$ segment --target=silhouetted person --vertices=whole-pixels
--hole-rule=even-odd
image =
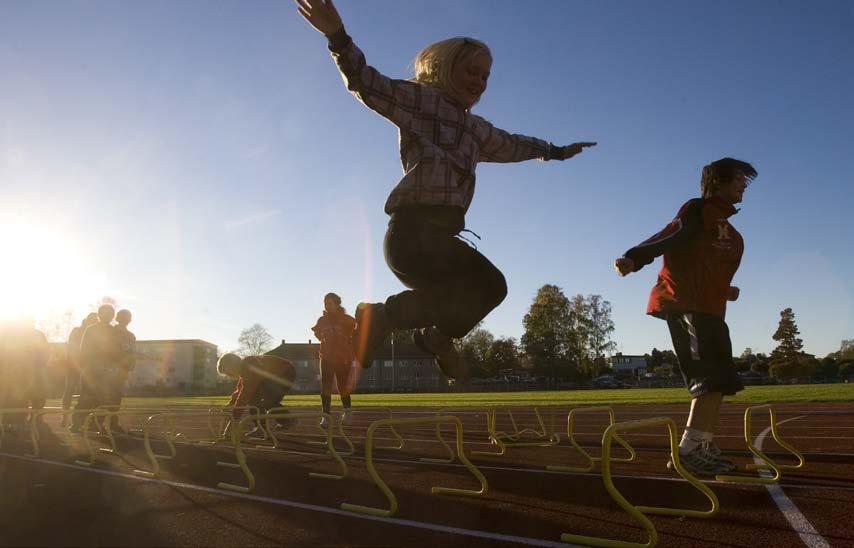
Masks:
[[[111,322],[115,315],[114,309],[109,303],[98,307],[98,323],[87,328],[84,333],[81,344],[81,393],[72,418],[72,431],[78,432],[86,417],[84,413],[77,411],[86,410],[93,410],[102,405],[108,400],[109,388],[117,371],[116,365],[119,354],[119,349],[113,326]]]
[[[725,321],[727,302],[737,300],[741,291],[730,284],[740,264],[744,248],[743,238],[728,220],[738,212],[734,205],[741,203],[746,187],[758,174],[751,164],[731,158],[723,158],[704,166],[701,178],[701,198],[691,199],[682,206],[675,217],[662,231],[627,251],[614,262],[620,276],[638,271],[663,254],[663,264],[649,298],[647,313],[667,322],[681,373],[692,399],[688,421],[678,450],[681,463],[694,474],[712,476],[733,471],[737,465],[723,457],[714,440],[723,396],[733,395],[744,389],[734,363],[729,329]]]
[[[283,397],[292,388],[295,377],[295,370],[289,361],[272,355],[264,355],[250,356],[244,358],[232,353],[225,353],[218,362],[218,369],[219,373],[237,380],[237,384],[227,405],[233,407],[253,406],[257,407],[260,413],[266,413],[269,409],[281,406]],[[233,409],[233,421],[238,421],[243,413],[243,409]],[[230,430],[231,422],[226,428],[225,434]]]
[[[348,424],[350,420],[351,396],[350,398],[352,364],[354,360],[353,335],[356,324],[355,319],[346,313],[345,309],[341,306],[341,298],[334,293],[328,293],[324,298],[324,313],[317,321],[312,330],[321,342],[320,352],[321,394],[323,413],[330,413],[333,385],[337,381],[338,391],[344,408],[343,423]],[[326,426],[324,418],[321,425]]]
[[[114,328],[114,333],[118,347],[118,357],[114,374],[105,379],[109,382],[106,405],[121,407],[121,401],[125,392],[127,377],[134,368],[136,363],[136,336],[126,328],[132,320],[131,311],[122,308],[116,315],[117,324]],[[118,417],[114,416],[111,420],[111,431],[122,431],[119,425]]]
[[[0,388],[0,408],[19,408],[30,407],[35,410],[44,408],[47,388],[46,381],[49,348],[47,340],[43,333],[34,328],[32,318],[18,319],[0,333]],[[24,414],[15,414],[3,419],[10,424],[22,424],[24,418]]]
[[[68,357],[65,375],[65,388],[62,399],[62,405],[63,409],[70,410],[74,393],[80,388],[81,376],[81,361],[80,350],[82,338],[85,331],[88,327],[97,323],[98,319],[97,313],[91,312],[82,321],[80,325],[72,329],[67,342],[67,351]],[[66,426],[66,417],[62,418],[62,426]]]

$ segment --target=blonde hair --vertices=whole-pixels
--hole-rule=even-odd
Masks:
[[[486,44],[479,40],[465,37],[454,37],[430,44],[419,52],[413,62],[414,72],[414,81],[420,83],[436,87],[453,94],[454,90],[451,83],[454,66],[458,63],[468,61],[478,53],[483,52],[492,57],[491,52]]]

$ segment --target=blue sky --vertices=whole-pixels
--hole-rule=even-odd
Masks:
[[[0,245],[26,259],[5,256],[0,282],[0,308],[31,308],[42,317],[73,306],[77,320],[100,295],[112,295],[135,313],[132,328],[139,338],[202,338],[231,350],[241,329],[260,322],[277,340],[308,341],[326,291],[339,292],[350,311],[359,300],[379,301],[402,288],[382,261],[383,203],[401,174],[395,129],[347,94],[319,34],[308,26],[288,1],[219,2],[29,1],[4,2],[0,28]],[[488,42],[495,58],[488,90],[474,110],[501,128],[562,143],[595,139],[599,146],[568,162],[481,165],[468,227],[483,236],[478,248],[506,273],[510,294],[483,324],[496,335],[520,337],[523,317],[538,287],[550,282],[569,295],[597,293],[612,302],[618,347],[627,354],[671,347],[665,324],[643,314],[660,262],[622,280],[612,270],[613,259],[666,224],[684,201],[698,194],[700,167],[724,155],[751,161],[760,174],[732,222],[747,240],[744,260],[734,282],[743,292],[727,313],[735,350],[771,351],[780,310],[792,306],[808,352],[823,356],[854,335],[854,232],[850,219],[854,70],[854,6],[849,2],[538,2],[338,0],[347,29],[374,65],[390,76],[409,77],[411,59],[427,43],[450,36],[470,35]]]

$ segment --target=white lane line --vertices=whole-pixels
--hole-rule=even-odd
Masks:
[[[163,485],[231,497],[345,517],[458,535],[516,544],[549,548],[583,548],[582,546],[563,542],[546,540],[443,525],[404,519],[365,515],[335,508],[276,498],[240,493],[168,480],[149,478],[117,472],[15,455],[0,452],[0,456],[31,462],[45,464],[115,477]]]
[[[805,545],[811,548],[830,548],[829,544],[816,530],[785,493],[780,485],[770,484],[765,486],[774,501],[787,520],[798,534]],[[764,441],[771,430],[770,425],[758,435],[755,441],[755,446],[761,451]],[[804,417],[794,417],[778,422],[778,426],[784,423]],[[770,471],[761,471],[761,476],[772,477]],[[755,464],[764,464],[760,457],[754,457]]]

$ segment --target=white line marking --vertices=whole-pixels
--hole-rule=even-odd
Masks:
[[[101,474],[114,477],[164,485],[213,494],[238,498],[322,513],[395,525],[504,542],[549,548],[583,548],[582,546],[563,542],[489,532],[404,519],[365,515],[329,507],[275,498],[234,492],[173,481],[142,477],[135,475],[68,464],[8,454],[0,452],[0,456],[26,461],[52,465],[60,467]]]
[[[792,527],[798,534],[805,545],[811,548],[830,548],[829,544],[816,530],[785,493],[780,485],[769,484],[765,486],[774,501]],[[761,451],[763,443],[771,429],[770,425],[758,435],[755,441],[756,447]],[[784,423],[804,417],[794,417],[778,422],[778,426]],[[755,464],[764,464],[760,457],[754,457]],[[761,475],[771,477],[770,471],[761,471]]]

